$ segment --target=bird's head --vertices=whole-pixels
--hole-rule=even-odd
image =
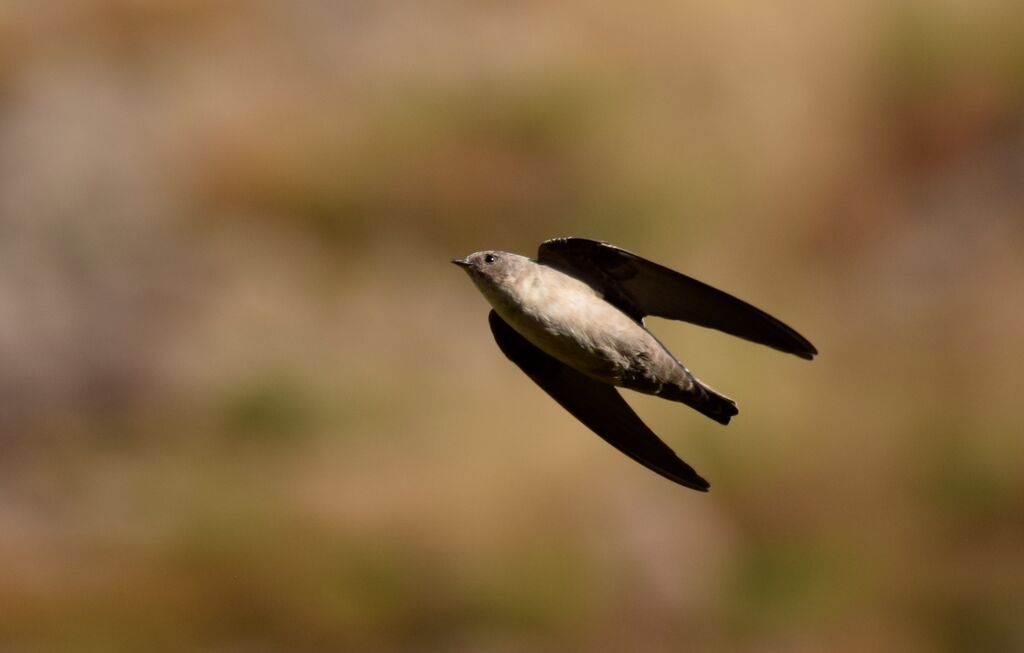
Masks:
[[[526,258],[518,255],[500,251],[486,250],[473,253],[462,259],[452,259],[452,263],[461,267],[472,277],[482,277],[495,280],[507,277],[516,273],[521,264],[520,259]]]
[[[486,250],[473,253],[462,259],[453,259],[452,263],[463,268],[478,287],[486,294],[490,291],[508,289],[528,267],[530,261],[527,257],[502,251]]]

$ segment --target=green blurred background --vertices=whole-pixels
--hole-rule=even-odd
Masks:
[[[1024,10],[1018,1],[634,2],[59,0],[0,1],[0,651],[1022,651],[1024,647],[1024,451],[1018,368],[1024,361]],[[710,495],[686,491],[628,461],[568,416],[501,355],[490,338],[484,300],[449,259],[486,247],[532,254],[540,240],[561,234],[606,239],[749,299],[804,332],[822,352],[812,364],[693,326],[652,320],[652,329],[697,375],[740,402],[741,416],[726,430],[677,404],[629,395],[644,419],[714,484]]]

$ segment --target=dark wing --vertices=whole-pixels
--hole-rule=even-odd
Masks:
[[[613,387],[596,381],[569,367],[537,348],[505,322],[492,310],[489,315],[491,330],[499,347],[503,353],[564,408],[585,425],[617,449],[639,463],[674,482],[699,491],[707,491],[710,485],[681,459],[647,427]]]
[[[810,360],[819,352],[809,341],[787,325],[763,311],[739,299],[699,281],[607,243],[581,238],[568,237],[549,240],[540,245],[538,261],[560,269],[582,280],[599,292],[610,302],[639,322],[649,315],[681,320],[718,330]]]

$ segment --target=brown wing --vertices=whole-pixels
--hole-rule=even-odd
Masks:
[[[682,460],[648,428],[613,387],[593,380],[565,365],[537,348],[505,322],[492,310],[489,315],[489,323],[496,342],[504,354],[565,409],[585,425],[621,452],[653,471],[679,484],[700,491],[707,491],[710,485]]]
[[[711,286],[607,243],[581,238],[568,237],[545,241],[539,248],[538,261],[558,268],[588,283],[613,304],[639,322],[648,315],[680,320],[715,329],[810,360],[818,353],[812,344],[793,329],[767,313],[741,300]]]

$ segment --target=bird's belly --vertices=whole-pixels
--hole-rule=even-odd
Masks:
[[[654,340],[645,330],[619,311],[598,298],[584,296],[561,296],[550,301],[523,302],[503,307],[495,306],[500,316],[535,346],[565,364],[595,379],[612,384],[619,384],[632,365],[635,354],[648,349]]]

